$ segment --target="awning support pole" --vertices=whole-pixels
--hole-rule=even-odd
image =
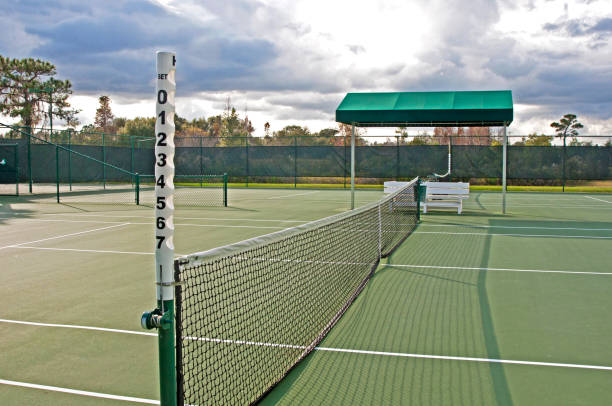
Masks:
[[[502,164],[503,168],[502,179],[502,213],[505,214],[506,212],[506,206],[507,172],[507,125],[504,121],[503,132],[503,155],[502,159],[503,163]]]
[[[351,210],[355,209],[355,127],[353,123],[351,126]]]

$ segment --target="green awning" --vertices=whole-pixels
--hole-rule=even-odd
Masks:
[[[469,127],[509,125],[513,120],[513,110],[512,93],[509,89],[501,91],[463,91],[441,92],[404,92],[382,93],[348,93],[338,107],[336,111],[336,121],[347,124],[352,124],[362,127],[417,127],[460,126]]]

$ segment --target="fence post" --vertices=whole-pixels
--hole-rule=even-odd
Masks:
[[[399,179],[399,170],[400,156],[400,152],[399,147],[400,137],[398,136],[396,136],[396,175],[395,180],[398,181]]]
[[[14,151],[15,172],[16,188],[16,196],[19,196],[19,144],[15,146]]]
[[[28,167],[29,189],[29,193],[32,194],[32,186],[33,182],[32,177],[32,170],[31,149],[31,137],[32,129],[30,126],[26,126],[27,136],[27,153]]]
[[[69,190],[72,191],[72,185],[71,166],[71,158],[72,154],[73,153],[69,152],[68,157],[68,166],[69,186]],[[71,137],[72,129],[68,129],[68,147],[71,152]]]
[[[60,192],[59,167],[59,146],[56,146],[56,187],[57,203],[60,203]]]
[[[135,169],[134,150],[134,136],[130,135],[130,149],[131,157],[130,155],[131,161],[131,166],[130,164],[131,172],[134,173],[135,173]]]
[[[452,141],[453,137],[451,136],[449,136],[448,156],[449,158],[448,167],[449,173],[449,177],[448,181],[451,182],[453,181],[451,168],[455,168],[454,167],[452,160],[453,159],[452,148]]]
[[[250,186],[249,185],[249,157],[248,140],[248,136],[245,137],[246,155],[246,187]]]
[[[106,160],[105,141],[105,134],[103,131],[102,136],[102,157],[103,167],[102,165],[103,173],[103,188],[106,189],[106,166],[105,168]]]
[[[294,135],[294,188],[297,188],[297,159],[298,159],[297,155],[298,151],[297,144],[297,137],[298,136]]]
[[[566,134],[564,134],[563,139],[562,161],[562,192],[566,191],[565,190],[566,176]]]
[[[416,200],[417,216],[416,220],[419,224],[421,215],[420,211],[421,191],[421,182],[420,178],[417,178],[416,187]]]
[[[344,189],[346,189],[346,177],[347,171],[346,164],[347,148],[346,139],[346,135],[343,136],[344,152],[344,165],[343,169],[344,181]]]
[[[203,137],[201,136],[199,136],[199,148],[200,170],[200,174],[203,175],[204,174],[203,161]]]

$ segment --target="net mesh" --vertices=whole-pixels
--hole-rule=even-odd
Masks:
[[[218,206],[227,206],[227,175],[174,175],[174,182],[175,189],[174,194],[174,204],[178,207],[195,207]],[[155,179],[154,175],[140,175],[140,204],[153,206],[155,202]]]
[[[257,402],[321,341],[361,291],[373,273],[381,258],[389,255],[416,227],[418,209],[416,179],[406,186],[379,201],[355,210],[261,237],[177,259],[175,263],[176,293],[176,321],[177,377],[179,404],[203,404],[226,405],[249,404]]]

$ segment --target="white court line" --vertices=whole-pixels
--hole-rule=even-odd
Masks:
[[[99,253],[118,254],[143,255],[154,255],[154,252],[133,252],[123,251],[105,250],[83,249],[60,248],[44,247],[20,246],[13,248],[24,249],[45,250],[56,251],[60,251],[83,252]],[[176,257],[180,257],[182,255],[175,254]]]
[[[203,220],[226,221],[242,221],[265,222],[291,222],[302,223],[311,221],[313,220],[292,220],[270,219],[259,219],[237,218],[227,218],[205,217],[191,217],[175,216],[175,219],[196,220]],[[121,215],[110,215],[106,214],[102,215],[87,214],[73,213],[47,213],[42,215],[54,216],[57,215],[74,215],[78,217],[101,217],[108,218],[106,217],[119,218],[141,218],[154,219],[156,216],[143,216]],[[0,217],[9,219],[12,218],[17,218],[15,217]]]
[[[591,365],[564,363],[557,363],[533,361],[513,360],[453,356],[421,354],[362,350],[322,347],[313,348],[318,351],[349,353],[395,357],[418,358],[462,361],[527,365],[587,369],[604,370],[608,370],[612,371],[612,366]],[[183,339],[194,341],[209,342],[225,344],[247,345],[267,347],[299,349],[307,349],[308,346],[287,344],[250,341],[187,336]],[[145,335],[155,336],[158,334],[125,330],[107,329],[94,327],[39,323],[0,319],[0,322],[41,326],[70,328],[79,329],[96,330],[128,334]]]
[[[381,264],[381,266],[408,268],[426,269],[447,270],[451,270],[490,271],[518,272],[533,273],[546,273],[567,274],[600,275],[608,276],[612,275],[612,272],[600,272],[578,271],[547,270],[518,269],[512,268],[497,268],[475,267],[442,266],[424,265],[398,264]]]
[[[87,220],[42,219],[26,219],[31,221],[54,222],[79,223],[110,224],[127,225],[150,225],[153,223],[147,222],[130,222]],[[177,223],[175,223],[175,226],[209,227],[228,228],[238,228],[261,229],[274,229],[278,230],[283,229],[286,227],[272,226],[258,226],[236,225],[210,224]],[[0,248],[0,249],[10,247],[15,247],[13,246],[8,246]]]
[[[587,198],[603,202],[612,204],[612,202],[597,198],[589,196],[584,195],[586,196],[583,197]]]
[[[418,226],[423,227],[460,227],[471,228],[494,229],[530,229],[553,230],[564,230],[587,231],[612,231],[612,228],[583,228],[561,227],[551,227],[529,226],[495,226],[487,225],[467,224],[451,223],[441,224],[439,223],[437,224],[422,223]]]
[[[319,351],[373,355],[392,357],[431,359],[463,361],[487,363],[492,363],[511,364],[556,367],[586,369],[605,370],[612,371],[612,366],[590,365],[566,363],[557,363],[534,361],[513,360],[470,357],[449,356],[424,354],[375,351],[322,347],[316,347],[313,349]],[[301,349],[306,350],[308,346],[246,341],[197,337],[184,337],[188,340],[227,344],[248,345],[270,347],[296,349]]]
[[[318,193],[318,191],[310,191],[312,192],[307,192],[303,193],[286,195],[280,196],[269,197],[266,199],[278,199],[290,197],[307,195],[311,194]]]
[[[51,240],[56,239],[63,238],[71,236],[80,235],[93,232],[105,230],[122,226],[130,224],[128,223],[123,223],[115,225],[101,228],[68,234],[57,236],[42,239],[38,240],[32,241],[0,247],[0,249],[19,247],[20,246],[30,244]]]
[[[58,392],[91,397],[108,399],[124,401],[138,403],[159,405],[160,401],[156,400],[116,395],[93,392],[59,387],[53,386],[43,385],[0,379],[0,384],[35,389]]]
[[[0,322],[7,323],[25,325],[33,326],[50,327],[62,328],[77,329],[99,331],[115,333],[138,335],[151,336],[156,336],[159,334],[150,332],[116,329],[97,327],[78,325],[58,324],[48,323],[32,322],[16,320],[6,319],[0,319]]]
[[[593,236],[571,235],[558,235],[536,234],[524,234],[502,233],[476,233],[454,232],[435,232],[419,231],[415,231],[411,234],[432,234],[455,235],[463,235],[486,236],[503,236],[526,237],[537,237],[560,238],[567,238],[590,239],[612,239],[612,236]]]

